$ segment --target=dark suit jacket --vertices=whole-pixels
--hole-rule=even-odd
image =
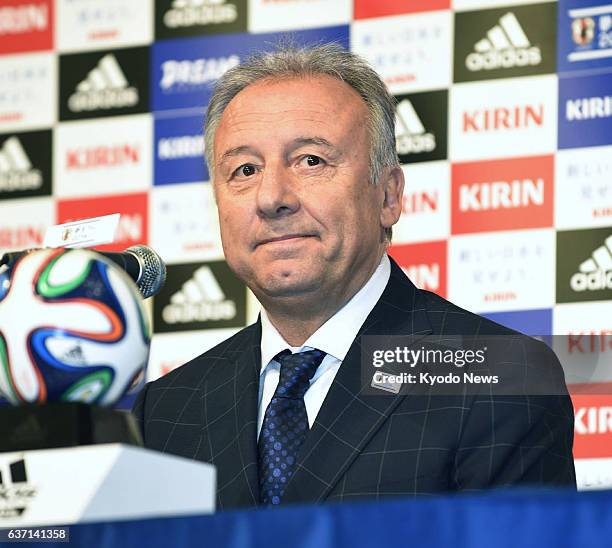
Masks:
[[[462,309],[432,293],[417,289],[392,260],[391,278],[381,298],[367,318],[341,366],[298,457],[297,469],[287,486],[283,502],[320,502],[402,495],[432,494],[451,490],[472,491],[496,486],[539,484],[576,486],[572,455],[573,433],[573,412],[569,396],[492,396],[483,394],[457,396],[395,395],[382,392],[380,396],[364,394],[360,372],[360,335],[382,334],[424,336],[430,334],[501,334],[517,338],[523,347],[543,344]],[[218,510],[258,505],[257,428],[261,325],[257,322],[181,367],[144,387],[135,404],[134,413],[140,423],[146,447],[214,464],[218,471]]]

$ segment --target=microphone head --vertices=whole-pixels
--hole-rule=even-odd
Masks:
[[[137,259],[141,267],[141,274],[136,284],[144,299],[159,293],[166,280],[166,265],[159,255],[150,247],[143,245],[136,245],[126,249],[125,252],[134,255]]]

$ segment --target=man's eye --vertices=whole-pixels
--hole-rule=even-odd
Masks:
[[[314,155],[308,155],[305,157],[306,163],[307,161],[308,166],[313,167],[321,164],[323,160],[319,157]]]
[[[240,176],[249,177],[255,174],[255,168],[253,165],[249,164],[245,164],[241,166],[235,171],[235,175]]]

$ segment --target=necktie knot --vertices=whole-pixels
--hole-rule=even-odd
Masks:
[[[322,351],[316,349],[314,350],[291,354],[286,350],[277,355],[276,359],[281,365],[279,382],[274,396],[284,398],[303,398],[309,387],[309,384],[325,355]]]

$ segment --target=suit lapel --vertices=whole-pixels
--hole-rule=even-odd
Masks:
[[[390,280],[382,296],[362,326],[335,378],[308,437],[301,449],[295,473],[288,485],[282,502],[316,502],[324,499],[365,445],[405,396],[386,393],[380,396],[364,395],[365,384],[361,377],[361,335],[399,335],[412,336],[414,342],[432,332],[425,307],[417,289],[391,259],[392,268]]]
[[[209,445],[203,449],[210,455],[210,461],[217,466],[218,473],[217,484],[218,503],[219,508],[252,506],[259,504],[259,494],[257,464],[257,436],[258,390],[261,358],[260,351],[261,327],[259,322],[245,330],[244,337],[237,340],[214,365],[217,369],[204,386],[203,403],[203,421],[204,427],[203,442]]]

